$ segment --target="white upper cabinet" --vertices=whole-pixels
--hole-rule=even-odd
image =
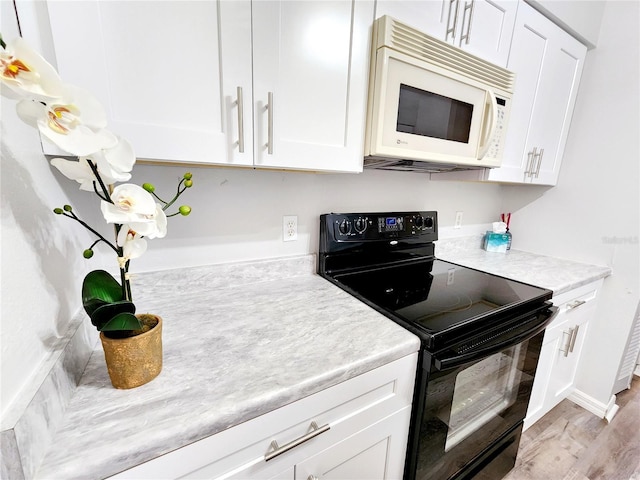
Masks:
[[[509,183],[552,185],[557,183],[587,49],[584,45],[526,3],[519,4],[507,69],[516,73],[516,79],[502,163],[499,168],[436,174],[432,174],[431,179],[476,180]]]
[[[510,56],[507,68],[517,74],[516,83],[502,166],[488,172],[487,180],[510,182],[555,185],[557,180],[576,98],[586,52],[586,47],[524,2],[519,8]]]
[[[356,172],[362,171],[370,41],[370,30],[373,20],[373,3],[365,1],[285,1],[280,2],[270,1],[253,1],[253,53],[255,166],[263,167]]]
[[[48,7],[57,64],[64,80],[90,90],[106,106],[110,129],[131,141],[138,158],[173,162],[355,172],[361,171],[365,117],[370,28],[373,18],[373,3],[365,1],[235,1],[115,1],[49,2]]]
[[[389,15],[411,26],[435,37],[444,40],[473,54],[503,67],[507,64],[518,4],[516,0],[397,0],[378,0],[376,10],[376,17]]]
[[[86,89],[98,97],[107,110],[110,129],[131,142],[138,158],[199,163],[221,163],[235,165],[252,165],[251,87],[251,6],[249,2],[216,2],[186,1],[139,2],[110,1],[53,2],[48,7],[58,69],[63,79]],[[246,95],[244,112],[246,145],[243,154],[238,147],[237,86]]]

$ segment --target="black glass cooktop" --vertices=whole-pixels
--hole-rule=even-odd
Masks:
[[[407,327],[421,337],[425,346],[433,348],[447,346],[463,333],[476,332],[490,328],[496,318],[504,322],[504,313],[515,318],[521,310],[531,312],[531,307],[551,298],[552,292],[547,290],[436,259],[429,259],[405,264],[374,268],[362,271],[334,275],[334,280],[361,300]]]

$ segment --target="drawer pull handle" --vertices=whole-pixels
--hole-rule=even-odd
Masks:
[[[576,300],[576,301],[571,303],[567,305],[567,309],[573,309],[578,307],[586,303],[586,301],[584,300]]]
[[[330,429],[330,425],[326,424],[320,427],[319,428],[314,420],[310,425],[311,431],[304,435],[280,447],[276,441],[274,439],[269,446],[274,450],[265,454],[265,461],[269,461],[276,457],[325,432]]]

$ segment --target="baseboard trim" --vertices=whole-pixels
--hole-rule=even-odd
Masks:
[[[617,412],[619,407],[616,403],[616,396],[613,394],[607,404],[601,402],[579,390],[574,390],[568,397],[568,399],[590,412],[599,417],[605,419],[609,422],[611,421]]]

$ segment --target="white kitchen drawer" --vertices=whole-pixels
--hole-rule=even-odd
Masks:
[[[417,353],[410,355],[368,372],[246,422],[181,448],[111,477],[125,479],[164,478],[290,478],[291,466],[341,441],[375,423],[411,405],[417,362]],[[321,428],[329,424],[328,430],[269,461],[265,461],[265,455],[273,450],[271,443],[274,439],[281,447],[309,433],[311,421]],[[256,402],[266,401],[257,397]]]

